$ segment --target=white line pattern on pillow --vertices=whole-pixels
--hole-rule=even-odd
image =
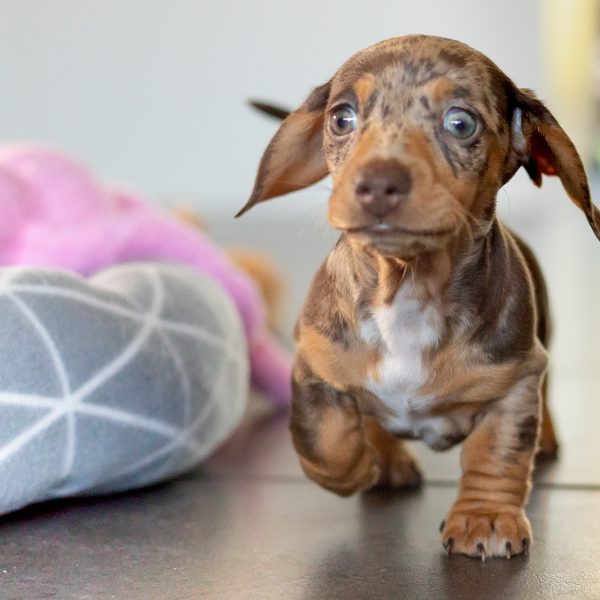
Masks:
[[[0,482],[5,488],[0,497],[0,511],[6,511],[33,501],[70,494],[120,490],[153,482],[183,472],[199,462],[240,420],[246,400],[248,369],[243,331],[231,302],[215,284],[187,269],[167,265],[133,264],[113,268],[87,281],[68,273],[21,269],[3,269],[0,273],[0,297],[13,304],[38,337],[53,367],[61,392],[58,396],[12,390],[19,382],[16,372],[14,382],[8,366],[0,376],[0,414],[11,407],[30,408],[36,416],[29,425],[0,447]],[[134,334],[123,347],[106,362],[96,365],[81,385],[72,390],[69,370],[59,349],[76,340],[85,322],[79,322],[84,307],[99,319],[107,319],[106,336],[121,323],[135,326]],[[33,489],[31,498],[13,499],[1,478],[3,464],[14,459],[32,442],[37,442],[64,419],[67,427],[59,457],[35,456],[47,470],[54,470],[52,481],[44,480],[45,490]],[[125,452],[127,460],[110,458],[111,448],[102,445],[102,439],[79,439],[78,415],[118,425],[125,445],[132,444],[132,453]],[[87,401],[98,389],[109,387],[116,378],[132,376],[137,402],[148,397],[148,413],[142,415],[138,405],[132,410],[126,397],[118,407]],[[45,301],[54,309],[67,311],[66,323],[73,322],[74,331],[66,331],[60,343],[33,306],[46,306]],[[83,444],[98,444],[97,462],[108,461],[92,482],[75,459]],[[165,398],[153,398],[152,393],[162,375],[159,365],[165,365],[176,374],[177,388]],[[197,363],[199,369],[205,359],[211,380],[208,389],[193,367]],[[167,412],[173,402],[173,422],[154,416],[152,410]],[[149,292],[150,307],[135,299],[142,289]],[[134,443],[136,436],[144,441],[146,453],[142,456]],[[80,348],[94,361],[95,348]],[[31,368],[43,371],[41,366],[32,363]],[[39,466],[29,457],[27,464]],[[56,452],[56,441],[50,446]],[[85,485],[77,480],[81,475]],[[157,368],[152,367],[155,356]]]

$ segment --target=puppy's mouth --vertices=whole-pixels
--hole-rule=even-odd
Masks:
[[[421,254],[437,250],[446,245],[451,237],[455,234],[455,230],[447,227],[441,227],[437,229],[413,229],[385,223],[379,223],[364,226],[340,228],[347,236],[354,239],[361,245],[373,248],[382,254],[404,260],[410,260]]]
[[[406,236],[422,237],[429,238],[443,237],[452,233],[452,229],[409,229],[385,223],[379,223],[357,227],[343,228],[342,230],[349,234],[364,234],[376,238],[380,238]]]

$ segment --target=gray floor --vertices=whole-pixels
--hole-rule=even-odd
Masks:
[[[537,541],[528,557],[482,562],[457,556],[443,556],[437,527],[453,500],[459,471],[457,451],[435,455],[416,443],[427,476],[422,490],[403,494],[376,492],[343,500],[322,490],[302,476],[290,444],[286,415],[273,415],[259,397],[252,399],[246,421],[234,437],[201,468],[181,480],[136,493],[91,500],[76,500],[35,507],[3,519],[0,552],[0,599],[49,598],[183,599],[188,598],[256,599],[517,598],[555,598],[600,599],[600,315],[600,247],[575,208],[567,207],[516,214],[517,229],[532,241],[543,263],[550,283],[557,324],[553,369],[552,400],[562,446],[559,460],[537,470],[535,487],[528,509]],[[332,242],[332,236],[306,219],[291,222],[263,221],[259,213],[246,221],[211,224],[215,237],[223,242],[262,247],[276,258],[290,280],[289,314],[284,331],[288,332],[312,273]]]

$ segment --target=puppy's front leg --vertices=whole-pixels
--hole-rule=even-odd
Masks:
[[[381,474],[377,452],[368,441],[363,427],[362,416],[355,400],[350,394],[338,391],[329,385],[315,378],[307,378],[300,381],[293,381],[293,404],[290,428],[294,445],[299,456],[301,465],[306,475],[325,488],[343,496],[372,487],[378,482]]]
[[[526,553],[532,542],[532,534],[530,524],[524,510],[531,485],[530,478],[539,430],[540,412],[540,389],[542,373],[530,373],[516,383],[505,397],[495,402],[464,442],[461,457],[462,474],[458,496],[442,527],[442,542],[448,553],[460,553],[485,559],[486,556],[507,556]]]

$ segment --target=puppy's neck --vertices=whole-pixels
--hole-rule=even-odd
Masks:
[[[347,285],[346,291],[353,300],[357,308],[390,304],[398,291],[404,285],[411,285],[414,294],[424,302],[442,298],[445,291],[453,280],[458,277],[466,264],[477,262],[486,250],[489,235],[476,239],[461,235],[450,241],[449,244],[438,250],[422,254],[410,259],[403,259],[382,254],[372,247],[361,246],[344,236],[341,237],[334,253],[335,257],[332,265]]]

